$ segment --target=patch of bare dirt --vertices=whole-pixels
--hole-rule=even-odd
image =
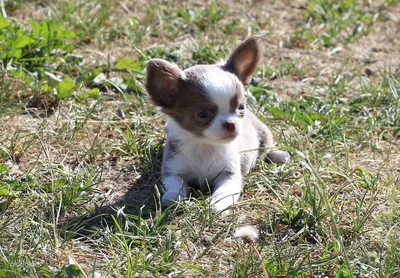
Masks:
[[[396,140],[392,142],[384,141],[379,141],[375,142],[375,150],[367,150],[360,152],[356,153],[352,153],[351,160],[353,165],[357,165],[363,167],[369,171],[374,174],[378,173],[386,175],[396,176],[400,176],[400,140]]]

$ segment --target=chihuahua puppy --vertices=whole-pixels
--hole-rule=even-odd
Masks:
[[[261,38],[257,36],[251,36],[234,49],[225,63],[216,65],[197,65],[184,70],[179,69],[177,65],[161,59],[153,59],[148,62],[146,70],[147,74],[145,86],[152,102],[168,117],[166,129],[167,137],[163,153],[162,172],[162,179],[165,189],[162,199],[163,205],[168,205],[174,202],[179,201],[189,196],[189,186],[196,185],[203,189],[212,188],[211,205],[217,211],[224,210],[239,200],[242,189],[243,178],[255,164],[258,158],[266,158],[275,163],[282,163],[288,161],[289,153],[274,149],[273,137],[268,127],[246,108],[246,101],[243,87],[250,82],[259,62],[262,53]]]

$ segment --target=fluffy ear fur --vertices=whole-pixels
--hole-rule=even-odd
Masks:
[[[173,106],[177,98],[178,92],[178,83],[181,76],[181,71],[178,66],[169,62],[165,60],[159,59],[153,59],[148,62],[146,68],[146,81],[145,85],[146,89],[155,105],[163,107],[169,107]]]
[[[224,67],[227,70],[235,74],[244,85],[250,83],[252,76],[256,69],[261,57],[262,51],[261,36],[251,36],[244,41],[233,50],[228,59]]]

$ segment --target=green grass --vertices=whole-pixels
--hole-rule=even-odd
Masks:
[[[168,3],[160,0],[152,3],[74,0],[46,1],[5,1],[6,18],[0,18],[0,277],[264,277],[260,262],[264,265],[270,277],[400,277],[400,271],[400,199],[400,64],[399,23],[394,18],[400,11],[399,1],[307,1],[304,6],[283,5],[269,0],[266,5],[237,3],[233,6],[215,2]],[[161,208],[158,188],[165,121],[148,102],[144,91],[145,63],[149,58],[164,58],[184,68],[194,64],[219,62],[247,33],[262,33],[265,38],[265,55],[248,89],[248,102],[259,117],[271,127],[279,147],[292,153],[291,162],[280,166],[260,162],[245,179],[244,198],[228,216],[212,213],[208,198],[200,193],[177,207]],[[255,225],[260,229],[261,239],[253,243],[234,238],[235,230],[242,225]],[[252,243],[261,255],[261,261],[255,254]]]
[[[318,27],[311,28],[313,31],[306,31],[307,37],[314,42],[318,42],[324,46],[334,46],[340,42],[349,43],[366,35],[370,30],[379,13],[379,7],[377,11],[370,7],[361,5],[359,1],[342,1],[320,0],[313,1],[307,1],[306,7],[304,12],[305,20]]]

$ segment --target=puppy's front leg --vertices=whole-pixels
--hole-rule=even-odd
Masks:
[[[221,211],[227,208],[235,203],[239,200],[242,189],[242,175],[232,175],[234,176],[227,175],[223,175],[217,179],[217,180],[214,184],[214,189],[212,194],[211,203],[212,206],[215,211]]]
[[[178,202],[182,200],[187,197],[189,193],[187,184],[180,176],[174,175],[167,175],[169,176],[164,176],[163,175],[162,180],[163,185],[164,183],[165,191],[162,197],[162,202],[163,206],[168,206],[175,202]]]

